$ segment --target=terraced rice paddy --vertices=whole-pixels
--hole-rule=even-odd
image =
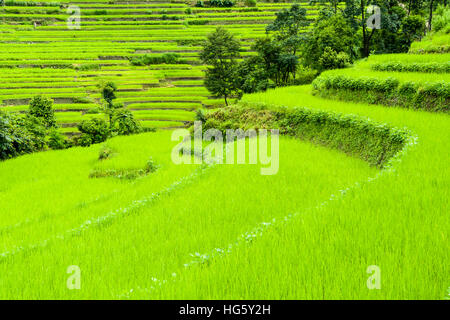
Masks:
[[[450,197],[450,139],[448,53],[412,54],[372,56],[350,68],[325,72],[311,85],[280,88],[245,96],[234,106],[209,110],[206,123],[247,128],[280,128],[279,171],[273,175],[260,175],[262,165],[176,164],[171,159],[177,141],[172,141],[172,131],[162,130],[130,136],[116,136],[103,144],[30,154],[0,163],[0,299],[448,299],[450,287],[449,201]],[[57,118],[64,132],[73,133],[73,125],[81,119],[99,116],[88,112],[98,104],[97,81],[113,79],[121,89],[119,98],[145,126],[166,128],[186,125],[194,120],[193,109],[216,104],[201,85],[202,67],[191,56],[184,64],[132,67],[117,55],[137,54],[135,50],[151,50],[153,44],[175,48],[191,47],[167,40],[167,34],[149,32],[173,26],[191,40],[204,36],[217,20],[205,25],[188,24],[197,18],[184,16],[185,4],[155,3],[111,4],[98,0],[79,5],[93,13],[84,24],[94,27],[131,26],[136,22],[148,22],[135,34],[99,38],[101,33],[62,31],[64,13],[50,11],[38,13],[52,19],[50,23],[29,31],[26,17],[51,6],[21,7],[24,19],[2,28],[7,37],[16,38],[7,54],[25,49],[32,36],[44,40],[47,32],[60,33],[61,41],[31,41],[29,45],[33,52],[42,54],[42,60],[64,64],[68,60],[64,50],[74,52],[73,61],[96,64],[100,59],[91,54],[100,42],[111,47],[116,62],[90,70],[67,67],[33,67],[30,58],[28,67],[13,69],[4,67],[0,87],[3,109],[22,112],[32,92],[44,92],[54,98],[58,109]],[[259,23],[249,24],[246,19],[244,25],[229,25],[241,41],[261,35]],[[234,19],[235,10],[195,9],[199,19],[208,19],[216,13],[222,19]],[[78,266],[81,271],[81,289],[68,290],[68,266]],[[367,285],[369,265],[380,269],[381,288],[372,290]],[[46,55],[43,48],[61,49],[61,60]],[[259,145],[276,143],[271,136],[258,138]],[[63,33],[76,35],[68,48]],[[259,4],[269,12],[282,4]],[[392,99],[406,84],[413,89],[400,91],[404,98]],[[181,16],[180,20],[163,18],[160,14]],[[85,57],[81,48],[92,40]],[[109,150],[109,156],[101,160],[102,150]],[[15,63],[5,55],[4,65]],[[106,10],[107,14],[96,15],[94,10]],[[3,19],[16,14],[4,12]],[[437,68],[422,68],[431,64]],[[145,171],[150,164],[154,170]]]
[[[0,10],[0,66],[3,75],[0,81],[0,108],[7,110],[24,111],[29,100],[34,95],[43,94],[54,99],[57,112],[70,112],[70,115],[59,115],[64,132],[73,134],[77,131],[76,124],[86,118],[86,111],[101,103],[97,85],[103,81],[114,81],[119,88],[118,102],[123,102],[131,110],[152,110],[151,122],[143,118],[143,125],[151,127],[183,126],[193,119],[193,109],[223,105],[223,101],[213,98],[203,87],[202,81],[205,67],[200,65],[198,56],[201,41],[219,25],[225,25],[242,43],[244,57],[251,55],[250,47],[253,40],[264,35],[266,24],[274,20],[276,12],[282,8],[289,7],[291,3],[260,3],[255,7],[211,8],[197,8],[180,1],[138,1],[128,2],[99,0],[93,1],[74,1],[63,0],[58,2],[48,1],[38,1],[35,6],[19,6],[8,2]],[[179,56],[177,64],[171,65],[131,66],[129,59],[144,55],[159,56],[165,53],[173,53]],[[67,11],[68,5],[75,5],[81,9],[81,25],[79,30],[68,29],[67,21],[71,13]],[[303,3],[312,19],[317,13],[317,6],[311,6]],[[180,117],[179,109],[192,112],[184,117]],[[169,119],[173,121],[159,123],[154,121]],[[167,116],[173,111],[173,117]]]

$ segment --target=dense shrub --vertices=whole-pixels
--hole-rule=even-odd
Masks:
[[[446,112],[450,111],[450,84],[444,81],[431,83],[420,83],[404,82],[401,84],[397,79],[389,77],[384,79],[363,77],[359,78],[354,78],[343,75],[327,75],[320,77],[313,81],[313,88],[323,96],[333,96],[344,99],[358,102],[363,101],[370,103],[379,103],[389,105],[396,105],[433,111],[442,111]]]
[[[385,124],[376,123],[356,116],[304,108],[288,108],[268,106],[261,104],[246,104],[238,107],[224,108],[208,114],[203,130],[213,128],[221,130],[240,128],[245,129],[279,129],[281,134],[285,134],[331,147],[353,155],[358,156],[375,166],[381,167],[402,148],[408,137],[408,132],[392,128]]]
[[[306,37],[304,44],[301,49],[304,62],[307,66],[320,71],[324,70],[344,67],[354,59],[356,55],[354,48],[356,47],[356,41],[354,31],[346,20],[341,14],[333,15],[329,18],[322,17],[314,26],[312,31]],[[327,11],[322,11],[323,16]]]
[[[297,70],[295,78],[293,81],[293,84],[296,85],[310,84],[318,75],[318,71],[307,67],[300,66]]]
[[[400,82],[396,79],[391,77],[384,79],[372,78],[366,77],[358,78],[354,78],[343,75],[333,75],[331,76],[324,76],[317,79],[313,82],[314,89],[319,89],[323,87],[327,89],[337,89],[360,90],[366,90],[364,91],[372,90],[386,93],[391,92],[396,89]]]
[[[78,140],[78,144],[82,146],[88,146],[94,143],[98,143],[103,142],[108,138],[110,130],[108,124],[104,120],[100,119],[95,119],[82,121],[77,127],[82,134]]]
[[[149,65],[154,64],[174,64],[178,63],[179,55],[174,53],[166,53],[166,54],[154,56],[148,55],[147,54],[139,57],[132,57],[129,59],[132,65],[139,66]]]
[[[118,109],[115,113],[114,118],[114,122],[113,131],[120,135],[128,135],[142,132],[142,128],[138,121],[134,117],[131,111],[124,109]]]
[[[198,7],[204,7],[205,5],[204,6],[204,1],[203,0],[199,0],[199,2],[198,0],[195,6]]]
[[[415,72],[436,73],[450,73],[450,62],[440,63],[436,62],[414,63],[392,62],[387,62],[385,63],[376,63],[371,66],[372,69],[378,71],[386,71],[409,72]]]
[[[23,1],[9,0],[5,0],[4,2],[6,6],[47,6],[60,7],[61,3],[57,2],[45,2],[27,1]]]
[[[318,61],[318,65],[321,71],[322,70],[335,69],[344,68],[350,65],[350,57],[344,52],[340,52],[338,53],[331,48],[330,47],[326,47],[323,53],[320,57]]]
[[[64,135],[59,132],[55,130],[53,130],[49,133],[48,137],[48,141],[47,144],[49,148],[56,150],[60,149],[64,149],[68,147],[68,144]]]
[[[210,6],[215,7],[231,7],[235,5],[235,2],[232,0],[210,0],[209,2]]]
[[[42,96],[36,96],[30,100],[29,109],[28,113],[32,116],[42,119],[46,127],[49,128],[56,127],[56,120],[54,115],[53,106],[53,100]]]
[[[257,5],[257,0],[245,0],[244,3],[247,7],[256,7]]]
[[[45,128],[41,119],[29,115],[24,117],[13,113],[7,113],[0,111],[0,160],[3,160],[15,157],[23,154],[30,153],[45,149]]]
[[[439,6],[434,14],[432,22],[432,28],[434,32],[438,32],[442,30],[443,30],[450,25],[450,7]]]
[[[94,15],[107,15],[107,10],[106,10],[102,9],[104,10],[94,10]]]
[[[207,19],[195,19],[197,20],[192,20],[188,21],[188,25],[205,25],[209,23],[211,21]]]

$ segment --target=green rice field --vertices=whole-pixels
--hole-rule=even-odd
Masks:
[[[203,86],[204,67],[199,60],[200,41],[222,23],[242,44],[244,57],[252,55],[251,42],[265,35],[265,26],[279,9],[292,5],[288,2],[272,3],[258,2],[257,7],[199,8],[180,1],[138,1],[76,0],[82,12],[81,30],[67,30],[66,0],[54,1],[39,0],[37,6],[0,6],[0,110],[25,113],[31,96],[42,94],[53,99],[58,129],[66,135],[77,135],[77,124],[86,119],[101,118],[105,115],[89,112],[100,104],[99,83],[112,80],[118,87],[117,100],[130,110],[143,127],[158,129],[130,136],[116,136],[100,144],[27,154],[0,162],[0,299],[11,299],[216,300],[317,300],[438,300],[450,298],[450,68],[449,35],[444,33],[413,44],[409,53],[372,55],[347,68],[324,71],[309,85],[281,87],[246,95],[226,107]],[[198,162],[198,153],[180,154],[174,134],[193,125],[198,109],[206,109],[203,126],[224,129],[277,129],[280,133],[234,140],[223,147],[238,151],[241,142],[249,158],[252,143],[270,148],[271,166],[275,160],[274,146],[279,146],[276,174],[263,175],[261,170],[269,165],[260,159],[254,164],[238,163],[236,152],[230,157],[236,164]],[[179,63],[132,66],[128,58],[176,52]],[[69,287],[71,265],[80,269],[81,287],[74,290]],[[368,269],[373,265],[379,270],[380,288],[370,288]],[[301,1],[312,17],[317,15],[317,7]],[[214,143],[200,142],[203,155]],[[173,156],[177,155],[186,163],[176,164]]]

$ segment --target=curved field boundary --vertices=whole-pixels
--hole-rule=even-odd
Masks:
[[[322,111],[306,108],[290,108],[251,103],[244,103],[243,107],[224,108],[207,115],[204,130],[218,128],[223,130],[237,128],[247,129],[256,128],[280,129],[280,133],[285,134],[333,148],[358,157],[378,167],[383,167],[386,162],[402,149],[408,138],[412,136],[408,131],[391,127],[386,124],[376,122],[352,115],[347,115],[340,113]]]
[[[224,298],[240,297],[243,290],[250,295],[245,298],[274,299],[273,292],[284,293],[283,298],[382,299],[441,299],[448,295],[450,251],[449,242],[448,200],[450,196],[448,164],[450,157],[450,119],[447,114],[392,107],[376,104],[371,105],[335,100],[365,101],[345,94],[339,97],[322,88],[317,88],[315,97],[311,85],[276,89],[267,92],[244,96],[240,107],[227,108],[208,115],[207,126],[225,129],[237,126],[263,128],[277,127],[286,133],[330,146],[359,157],[365,153],[370,154],[379,149],[371,141],[382,141],[391,147],[389,131],[398,132],[403,139],[396,154],[385,158],[384,168],[373,178],[368,179],[369,183],[357,183],[333,198],[346,201],[327,202],[330,207],[322,211],[320,205],[304,215],[296,215],[280,228],[270,223],[263,224],[248,234],[250,240],[231,254],[225,246],[204,254],[193,254],[189,266],[202,266],[189,269],[170,280],[156,280],[147,288],[140,287],[124,293],[120,298],[150,297],[155,298],[191,298],[195,297]],[[371,264],[379,265],[384,275],[383,290],[369,291],[365,286],[364,269]],[[334,127],[336,135],[344,139],[342,145],[334,145],[334,136],[330,134],[329,127]],[[353,136],[359,142],[353,150],[346,139]],[[345,118],[354,120],[362,126],[345,125]],[[277,271],[277,275],[263,272],[266,268]],[[314,131],[315,135],[298,134],[308,130]],[[298,286],[307,287],[309,291],[298,290]],[[366,134],[373,130],[375,137]],[[355,272],[355,277],[349,277],[349,273]],[[312,261],[317,262],[311,270]],[[280,289],[280,283],[287,286]],[[211,287],[211,279],[216,280]],[[364,128],[364,124],[372,129]]]

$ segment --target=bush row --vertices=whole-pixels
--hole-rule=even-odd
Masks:
[[[231,0],[212,0],[208,1],[198,0],[195,6],[198,7],[203,7],[207,6],[216,7],[231,7],[235,5],[235,1]]]
[[[23,1],[9,0],[5,0],[4,4],[7,6],[48,6],[57,7],[61,6],[61,3],[57,2],[45,2],[27,1]]]
[[[147,54],[142,56],[136,57],[130,57],[129,59],[131,64],[137,66],[141,66],[155,64],[174,64],[178,63],[179,55],[175,53],[167,53],[165,54],[156,56],[148,55]]]
[[[415,72],[436,73],[450,73],[450,62],[442,63],[435,62],[421,63],[414,63],[392,62],[388,62],[386,63],[376,63],[371,66],[372,69],[378,71],[386,71],[409,72]]]
[[[322,76],[313,81],[313,86],[314,90],[324,96],[334,96],[346,100],[399,106],[418,109],[425,109],[431,111],[441,111],[448,112],[450,109],[450,84],[444,81],[438,82],[426,83],[404,82],[400,83],[397,79],[391,77],[383,79],[373,78],[353,78],[342,75],[329,75]]]
[[[442,45],[429,45],[425,47],[421,47],[411,48],[409,51],[409,53],[416,54],[421,54],[440,53],[450,53],[450,45],[444,45],[446,44]]]
[[[257,103],[245,103],[237,107],[223,108],[205,115],[204,130],[214,128],[223,132],[227,129],[235,129],[240,128],[244,130],[251,129],[279,129],[281,134],[285,134],[340,150],[348,154],[359,157],[377,167],[383,167],[391,157],[401,150],[408,138],[408,132],[390,127],[385,124],[378,123],[352,115],[346,115],[338,113],[302,108],[275,107]]]

